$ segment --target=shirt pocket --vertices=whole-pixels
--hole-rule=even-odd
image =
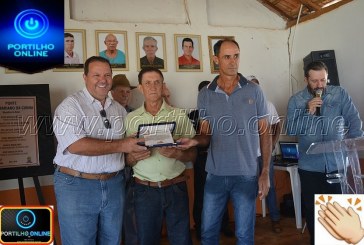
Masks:
[[[235,106],[236,110],[232,113],[236,114],[234,116],[239,130],[251,130],[255,133],[258,129],[258,122],[259,118],[257,116],[257,112],[256,101],[252,98],[248,98],[244,100],[243,100],[241,104],[239,106]]]
[[[340,116],[341,114],[341,107],[340,103],[332,101],[326,103],[326,106],[323,107],[323,112],[321,112],[325,115],[329,115],[330,117],[335,116]]]

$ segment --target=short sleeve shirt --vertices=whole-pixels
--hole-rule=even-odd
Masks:
[[[188,118],[185,110],[172,107],[163,102],[163,103],[158,113],[154,116],[145,110],[144,106],[141,107],[128,114],[126,122],[127,128],[127,137],[136,133],[140,124],[145,124],[167,122],[177,122],[173,134],[174,141],[182,137],[186,137],[191,138],[195,136],[195,131],[192,124]],[[173,178],[181,174],[185,169],[185,164],[178,160],[165,157],[158,153],[157,149],[154,148],[149,158],[137,162],[137,163],[133,168],[135,177],[142,180],[152,181],[155,182]]]
[[[124,168],[124,154],[120,153],[108,154],[97,156],[89,156],[73,154],[68,151],[68,147],[75,142],[85,137],[100,139],[105,140],[105,144],[112,140],[124,138],[125,132],[124,122],[126,115],[125,109],[118,103],[108,97],[103,108],[100,101],[93,98],[86,88],[66,98],[56,109],[53,122],[53,130],[58,142],[57,151],[54,161],[57,165],[64,166],[85,173],[108,173],[118,171]],[[106,116],[111,125],[111,129],[106,129],[103,122],[104,118],[99,114],[102,109],[106,110]]]
[[[257,150],[260,146],[260,142],[258,130],[258,120],[268,116],[267,103],[262,91],[258,85],[249,82],[239,73],[240,79],[237,86],[229,96],[218,87],[217,83],[218,75],[211,84],[201,90],[198,96],[198,108],[202,119],[208,121],[212,132],[207,161],[206,166],[206,171],[215,175],[224,176],[244,175],[251,176],[256,176],[258,163],[257,160],[258,155]]]

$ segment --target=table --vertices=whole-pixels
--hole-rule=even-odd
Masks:
[[[274,167],[274,171],[275,170],[287,171],[289,173],[290,177],[291,186],[293,198],[295,214],[296,224],[297,229],[298,229],[302,228],[302,224],[301,205],[301,191],[300,180],[298,172],[298,166],[296,165],[282,166],[284,165],[276,165],[275,163]]]

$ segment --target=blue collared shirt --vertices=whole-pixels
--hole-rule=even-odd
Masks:
[[[198,108],[200,112],[201,119],[208,121],[212,132],[206,165],[206,171],[212,174],[222,176],[235,176],[240,175],[257,176],[257,170],[258,162],[257,162],[259,143],[260,142],[258,130],[258,120],[268,116],[267,103],[263,93],[259,86],[246,80],[240,73],[239,76],[239,81],[233,92],[229,95],[219,88],[217,83],[218,75],[211,84],[201,90],[198,96]]]
[[[323,103],[320,112],[321,116],[312,115],[308,113],[307,104],[314,96],[308,91],[307,87],[303,90],[297,93],[291,97],[288,103],[287,120],[286,129],[288,135],[294,135],[298,137],[299,145],[299,168],[303,170],[316,172],[329,173],[337,170],[334,153],[312,154],[307,154],[306,152],[312,142],[320,142],[337,140],[341,140],[345,138],[353,138],[363,136],[362,123],[357,109],[353,103],[351,98],[345,90],[339,86],[327,86],[322,97]]]

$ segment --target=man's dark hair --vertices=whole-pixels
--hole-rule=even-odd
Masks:
[[[240,50],[239,44],[233,39],[220,39],[222,40],[217,41],[214,46],[213,48],[214,50],[214,55],[217,56],[218,56],[220,52],[221,46],[224,42],[231,42],[235,44],[238,48]]]
[[[182,41],[182,49],[183,47],[184,42],[191,42],[192,43],[192,47],[194,47],[194,43],[192,39],[190,38],[184,38]]]
[[[89,65],[94,62],[100,62],[107,63],[109,66],[111,70],[112,70],[109,60],[107,60],[107,59],[100,56],[91,56],[93,57],[89,57],[85,62],[84,67],[84,74],[87,75],[89,71]]]
[[[139,84],[142,84],[142,78],[144,74],[150,72],[155,72],[157,73],[161,76],[162,80],[163,83],[164,77],[162,73],[158,68],[152,67],[145,67],[147,68],[143,68],[139,73],[138,76],[138,80]]]
[[[328,69],[325,63],[321,61],[315,61],[310,63],[305,67],[304,68],[304,75],[307,79],[309,76],[309,72],[310,70],[319,71],[324,69],[328,74]]]
[[[75,38],[74,37],[74,35],[70,33],[66,32],[65,34],[64,32],[64,38],[69,37]]]
[[[210,82],[211,81],[206,81],[208,80],[200,82],[200,84],[198,86],[198,91],[201,91],[201,89],[208,85]]]

